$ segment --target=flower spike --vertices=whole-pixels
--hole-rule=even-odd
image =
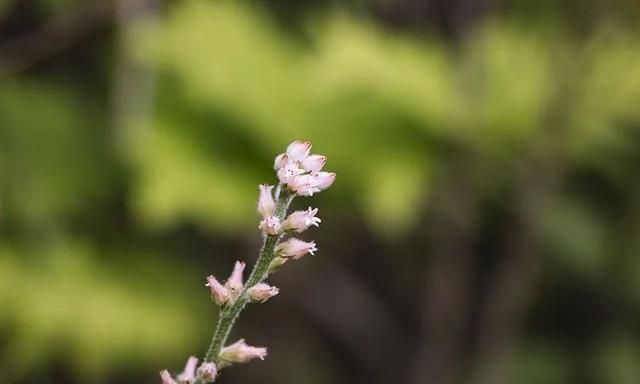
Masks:
[[[317,217],[318,209],[311,207],[288,214],[290,204],[295,196],[312,196],[330,187],[335,182],[336,174],[332,172],[322,171],[327,161],[326,155],[310,154],[312,146],[310,142],[297,140],[289,144],[284,152],[275,157],[273,165],[278,181],[277,186],[266,184],[259,185],[259,195],[256,208],[261,217],[258,227],[264,235],[263,244],[257,261],[245,284],[244,275],[245,264],[239,261],[235,262],[232,273],[224,284],[211,274],[206,279],[212,299],[220,308],[219,319],[211,343],[201,364],[198,368],[198,359],[192,356],[188,359],[183,372],[174,377],[166,370],[159,372],[163,384],[205,384],[214,382],[222,369],[236,363],[245,363],[255,359],[263,359],[267,354],[267,348],[247,345],[244,339],[240,339],[233,344],[225,346],[236,320],[248,303],[262,303],[279,294],[278,287],[268,285],[265,281],[270,274],[276,272],[292,259],[299,259],[308,253],[312,255],[318,250],[314,241],[305,241],[295,238],[282,239],[283,236],[293,232],[300,233],[313,226],[319,226],[321,219]]]

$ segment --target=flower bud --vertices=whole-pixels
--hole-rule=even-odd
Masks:
[[[207,283],[205,286],[210,287],[212,299],[217,305],[222,306],[229,302],[231,300],[231,296],[229,290],[224,286],[212,275],[207,277]]]
[[[178,383],[183,384],[193,384],[195,381],[196,365],[197,367],[198,359],[192,356],[188,358],[188,359],[183,372],[176,376]]]
[[[313,175],[314,180],[313,182],[313,186],[320,190],[324,190],[328,188],[332,185],[335,180],[336,174],[332,172],[319,172]]]
[[[257,303],[262,303],[266,301],[270,298],[278,294],[280,290],[274,286],[270,286],[265,283],[258,283],[248,289],[248,294],[252,302]]]
[[[289,257],[295,259],[299,259],[307,253],[313,254],[317,250],[315,242],[307,242],[300,240],[296,238],[291,238],[286,241],[281,243],[277,246],[275,250],[278,255],[285,258]]]
[[[314,155],[309,156],[301,161],[301,167],[306,171],[313,173],[319,172],[322,169],[326,162],[326,156],[320,155]]]
[[[163,384],[178,384],[171,376],[169,372],[167,370],[164,370],[160,371],[160,376]]]
[[[286,164],[277,171],[277,175],[280,183],[284,184],[288,184],[296,177],[303,174],[305,171],[302,169],[295,163],[289,160]]]
[[[266,184],[264,184],[259,186],[260,193],[259,197],[257,210],[261,214],[263,218],[273,215],[275,208],[275,204],[272,193],[273,186]]]
[[[311,147],[311,143],[307,141],[307,142],[294,141],[287,147],[286,154],[291,161],[298,162],[303,160],[308,157]]]
[[[223,348],[220,354],[220,359],[229,363],[245,363],[257,358],[263,360],[267,353],[267,349],[263,347],[255,347],[247,345],[244,339],[241,339],[233,344]]]
[[[316,179],[312,175],[304,174],[302,175],[298,175],[291,178],[288,183],[289,188],[299,196],[311,196],[315,193],[320,192],[320,189],[315,186]]]
[[[199,377],[206,383],[213,383],[217,375],[217,368],[214,362],[204,362],[197,370]]]
[[[276,216],[270,216],[263,219],[260,223],[258,227],[260,229],[267,235],[278,235],[280,231],[281,226],[280,221]]]
[[[311,226],[318,226],[321,221],[316,215],[319,209],[313,209],[310,207],[305,211],[296,211],[290,214],[287,218],[282,224],[282,229],[286,231],[295,231],[299,233],[302,232]]]
[[[243,286],[243,272],[245,267],[245,263],[238,261],[236,261],[232,272],[229,278],[226,282],[225,286],[230,292],[231,296],[235,298],[240,291],[242,290]]]
[[[276,156],[276,157],[274,161],[274,168],[276,171],[283,167],[288,161],[289,159],[285,152]]]
[[[268,272],[269,274],[277,272],[289,259],[284,257],[276,256],[270,263],[268,267]]]

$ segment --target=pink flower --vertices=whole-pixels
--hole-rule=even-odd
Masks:
[[[315,186],[315,180],[313,176],[306,174],[292,177],[288,184],[290,189],[298,195],[301,196],[311,196],[315,193],[320,192],[320,189]]]
[[[316,215],[319,209],[313,209],[310,207],[305,211],[296,211],[290,214],[284,222],[283,221],[282,228],[284,230],[290,230],[295,231],[299,233],[302,232],[311,226],[318,226],[321,221]]]
[[[291,161],[298,162],[304,160],[309,154],[311,147],[311,143],[309,142],[294,141],[287,147],[286,154]]]
[[[301,167],[306,171],[313,173],[319,172],[326,163],[326,156],[320,155],[314,155],[309,156],[301,161]]]
[[[248,294],[252,302],[258,303],[262,303],[266,301],[270,298],[278,294],[280,290],[274,286],[270,286],[265,283],[258,283],[248,289]]]
[[[297,163],[290,161],[289,160],[286,164],[277,171],[277,175],[279,180],[281,184],[289,184],[292,180],[294,178],[299,175],[302,175],[305,171],[299,167]]]
[[[313,254],[317,250],[315,242],[307,242],[300,240],[296,238],[291,238],[286,241],[279,244],[276,248],[276,253],[280,256],[285,258],[290,257],[294,259],[299,259],[307,253]]]
[[[210,287],[212,299],[217,305],[222,306],[229,302],[231,300],[231,296],[229,290],[224,286],[212,275],[211,275],[206,278],[208,283],[204,286]]]
[[[320,190],[324,190],[328,188],[332,185],[335,180],[336,174],[332,172],[318,172],[313,176],[314,178],[313,186]]]
[[[238,261],[236,261],[232,272],[228,280],[226,281],[225,286],[230,292],[232,297],[237,295],[243,288],[243,272],[245,267],[245,263]]]
[[[288,161],[289,159],[285,152],[276,156],[276,157],[274,161],[274,168],[276,171],[283,167]]]
[[[164,370],[160,371],[160,376],[163,384],[178,384],[171,376],[169,372],[167,370]]]
[[[204,362],[197,370],[199,377],[206,383],[213,383],[217,375],[217,368],[214,362]]]
[[[257,358],[263,360],[267,353],[267,349],[263,347],[255,347],[247,345],[244,339],[241,339],[233,344],[223,348],[220,354],[220,359],[229,363],[245,363]]]
[[[273,215],[275,208],[275,204],[272,193],[273,186],[266,184],[264,184],[259,186],[260,193],[259,197],[257,210],[261,214],[263,218]]]
[[[278,235],[281,227],[280,220],[274,216],[270,216],[263,219],[260,223],[258,227],[260,229],[267,235]]]
[[[177,381],[182,384],[191,384],[195,382],[195,373],[198,360],[196,357],[191,356],[188,359],[183,372],[176,376]]]

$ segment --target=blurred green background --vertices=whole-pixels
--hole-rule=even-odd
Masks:
[[[267,360],[226,370],[220,383],[397,383],[418,384],[639,383],[640,374],[640,4],[636,1],[435,0],[267,1],[171,0],[0,0],[0,383],[157,383],[160,368],[178,372],[189,354],[203,355],[218,314],[203,286],[207,274],[226,275],[235,259],[253,261],[260,243],[255,208],[259,182],[274,182],[273,157],[295,138],[310,139],[339,177],[331,190],[296,204],[318,206],[324,226],[303,236],[318,241],[320,254],[289,265],[272,279],[282,294],[265,305],[249,307],[232,335],[271,349]]]

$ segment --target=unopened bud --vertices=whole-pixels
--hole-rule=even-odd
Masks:
[[[167,370],[164,370],[160,371],[160,376],[163,384],[178,384],[171,376],[169,372]]]
[[[258,283],[248,289],[248,294],[251,301],[255,303],[262,303],[266,301],[270,298],[278,294],[280,290],[274,286],[270,286],[265,283]]]
[[[266,184],[258,186],[260,191],[257,210],[261,214],[263,218],[273,215],[275,208],[275,203],[272,192],[273,186]]]
[[[301,167],[306,171],[313,173],[319,172],[322,169],[326,162],[326,156],[320,155],[311,155],[301,161]]]
[[[225,287],[229,289],[230,293],[233,298],[242,290],[244,284],[243,281],[243,272],[245,267],[245,263],[238,261],[236,261],[232,272],[229,278],[226,282]]]
[[[309,142],[294,141],[287,147],[286,154],[291,161],[297,162],[302,161],[309,156],[309,154],[311,147],[311,143]]]
[[[231,300],[231,296],[229,290],[224,286],[212,275],[207,277],[207,282],[206,286],[210,288],[212,299],[217,305],[222,306],[229,302]]]
[[[268,272],[269,274],[277,272],[289,259],[284,257],[276,256],[270,263],[268,268]]]
[[[276,156],[276,157],[274,161],[274,168],[276,171],[283,167],[288,161],[289,159],[285,152]]]
[[[178,383],[183,384],[191,384],[195,382],[195,378],[196,368],[198,361],[197,357],[192,356],[188,358],[188,359],[183,372],[176,376]]]
[[[255,347],[247,345],[244,339],[241,339],[233,344],[223,348],[220,354],[220,359],[229,363],[245,363],[257,358],[263,360],[267,353],[267,349],[263,347]]]

